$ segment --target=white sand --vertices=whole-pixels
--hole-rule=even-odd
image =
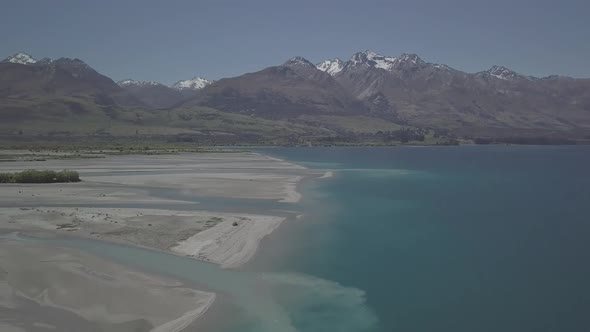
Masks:
[[[257,249],[260,241],[265,236],[271,233],[285,219],[280,217],[260,216],[243,216],[240,221],[225,220],[213,227],[199,233],[171,248],[172,251],[191,256],[207,261],[219,264],[225,268],[230,268],[237,267],[245,263],[253,256]]]

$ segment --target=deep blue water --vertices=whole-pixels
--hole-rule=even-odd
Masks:
[[[315,168],[336,170],[335,178],[306,183],[303,205],[307,217],[284,226],[266,242],[250,269],[305,273],[339,285],[328,292],[321,286],[311,286],[312,292],[296,300],[299,289],[285,296],[290,318],[298,331],[310,331],[523,332],[590,332],[590,151],[589,147],[485,146],[460,147],[326,148],[272,148],[259,151]]]

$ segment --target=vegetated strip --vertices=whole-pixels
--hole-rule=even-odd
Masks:
[[[24,171],[13,173],[0,173],[0,183],[58,183],[77,182],[81,181],[78,172],[69,170],[58,171],[48,170],[38,171],[40,170],[24,170]]]

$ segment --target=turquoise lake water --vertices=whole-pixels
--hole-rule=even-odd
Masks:
[[[318,169],[336,171],[333,178],[308,181],[302,185],[304,200],[293,208],[304,213],[304,218],[287,222],[263,242],[256,258],[241,271],[223,270],[214,265],[159,252],[86,240],[46,240],[74,246],[130,265],[192,281],[201,289],[218,292],[221,305],[213,308],[199,324],[200,331],[245,332],[319,331],[360,332],[493,332],[590,332],[590,147],[461,146],[457,147],[323,148],[267,148],[261,152]],[[244,201],[254,211],[257,202]]]
[[[317,285],[315,296],[303,293],[300,305],[293,305],[290,313],[293,324],[299,331],[378,331],[519,332],[590,331],[590,147],[486,146],[460,147],[336,148],[261,149],[266,153],[317,168],[337,169],[336,177],[307,184],[303,206],[307,216],[299,222],[289,224],[267,243],[251,266],[270,267],[275,271],[303,273],[339,284],[331,290],[337,294],[323,294]]]

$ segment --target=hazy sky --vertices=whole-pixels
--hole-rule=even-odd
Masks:
[[[561,74],[579,77],[590,77],[590,0],[564,0],[559,1],[533,0],[417,0],[395,1],[220,0],[194,1],[113,0],[71,1],[62,0],[14,1],[1,0],[0,13],[0,58],[22,50],[38,58],[77,57],[85,61],[100,72],[116,80],[127,78],[160,81],[167,84],[197,75],[212,79],[238,75],[281,63],[292,56],[301,55],[314,62],[333,57],[347,59],[355,52],[370,49],[385,55],[397,55],[404,52],[418,54],[426,61],[447,64],[458,69],[474,72],[489,68],[494,64],[504,65],[524,74],[538,75]]]

